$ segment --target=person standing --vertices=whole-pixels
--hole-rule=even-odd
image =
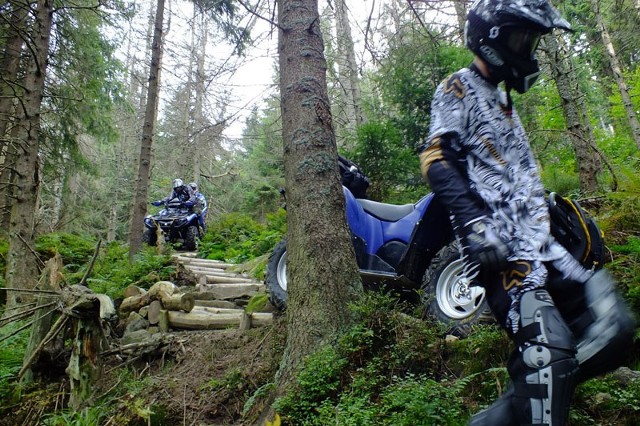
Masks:
[[[541,73],[535,55],[540,37],[557,28],[569,31],[572,27],[547,0],[478,0],[470,7],[465,28],[465,44],[475,55],[471,65],[449,76],[437,89],[432,103],[430,133],[420,150],[421,172],[438,198],[449,210],[454,230],[461,246],[467,275],[485,288],[488,302],[496,318],[516,346],[506,366],[513,386],[495,405],[471,418],[471,425],[539,424],[544,425],[564,425],[567,421],[571,397],[581,374],[581,361],[631,341],[634,324],[625,313],[602,320],[615,325],[588,354],[578,352],[579,342],[558,307],[550,292],[549,283],[561,286],[579,285],[583,302],[572,314],[578,317],[590,309],[589,303],[601,303],[605,295],[587,295],[589,288],[613,288],[612,279],[605,271],[588,271],[551,236],[549,212],[540,175],[523,127],[513,106],[511,90],[523,93],[530,89]],[[588,374],[599,373],[615,366],[597,364]],[[599,318],[593,314],[589,318],[591,331]],[[504,82],[505,91],[497,87]]]

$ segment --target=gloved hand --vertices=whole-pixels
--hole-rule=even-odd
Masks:
[[[165,202],[162,200],[159,200],[151,202],[152,205],[155,206],[160,206]]]
[[[191,201],[187,201],[184,203],[185,207],[188,207],[189,208],[194,206],[194,203]]]
[[[489,228],[485,222],[486,217],[480,217],[462,226],[459,233],[463,246],[463,252],[468,256],[470,261],[479,265],[484,272],[496,272],[506,269],[508,263],[507,259],[508,249],[495,233]]]

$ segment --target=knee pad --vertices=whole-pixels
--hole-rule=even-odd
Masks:
[[[546,290],[532,290],[524,294],[520,301],[520,317],[521,327],[514,337],[518,347],[511,356],[507,368],[512,379],[515,393],[511,399],[512,411],[519,424],[565,425],[568,415],[570,400],[574,390],[578,363],[575,357],[575,344],[573,336]]]
[[[590,321],[579,338],[576,357],[580,365],[579,380],[583,381],[595,376],[612,370],[620,366],[624,360],[632,343],[636,324],[635,320],[631,312],[615,289],[615,282],[609,273],[603,269],[595,273],[584,285],[584,296],[588,311],[585,315],[590,316]]]

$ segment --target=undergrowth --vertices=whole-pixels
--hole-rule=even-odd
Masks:
[[[200,257],[225,261],[233,263],[242,263],[270,252],[281,239],[286,230],[286,212],[282,209],[272,214],[267,214],[267,219],[265,223],[255,221],[251,216],[237,213],[226,214],[220,217],[213,223],[209,223],[207,232],[198,248]]]
[[[274,408],[281,417],[282,425],[337,425],[341,426],[398,425],[466,425],[471,415],[491,404],[508,387],[508,377],[505,366],[512,347],[505,333],[494,325],[478,325],[471,335],[463,339],[446,338],[442,326],[405,315],[393,299],[377,294],[369,294],[364,303],[353,307],[360,320],[334,344],[326,346],[307,358],[290,391],[275,402]],[[625,384],[610,374],[601,378],[593,379],[579,386],[571,410],[570,425],[623,424],[635,424],[640,408],[640,378]],[[613,423],[607,422],[616,417]]]

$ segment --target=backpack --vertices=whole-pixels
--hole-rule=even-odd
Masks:
[[[600,269],[604,262],[604,245],[603,234],[593,219],[586,214],[577,201],[563,197],[556,193],[551,192],[548,197],[548,203],[551,226],[551,233],[556,240],[566,248],[569,253],[581,263],[585,268],[595,270]]]

